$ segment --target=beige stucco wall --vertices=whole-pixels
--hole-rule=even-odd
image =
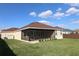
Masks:
[[[6,36],[8,39],[16,39],[21,40],[21,31],[17,31],[13,32],[5,32],[1,33],[1,37],[3,40]],[[54,32],[51,37],[52,38],[59,39],[63,39],[63,36],[62,31],[57,31],[59,30],[55,31]]]
[[[63,36],[62,31],[58,30],[56,31],[55,32],[55,38],[58,39],[63,39]]]
[[[16,39],[21,40],[21,31],[17,31],[13,32],[5,32],[1,33],[1,37],[3,40],[6,36],[8,39]]]

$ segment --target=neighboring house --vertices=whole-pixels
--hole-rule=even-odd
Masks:
[[[10,29],[5,29],[1,31],[1,38],[4,39],[21,39],[21,32],[19,28],[8,28]]]
[[[74,32],[72,30],[63,28],[56,26],[56,28],[58,28],[62,30],[62,34],[70,34]]]
[[[62,33],[65,34],[69,34],[73,33],[73,31],[69,29],[63,29]]]
[[[62,29],[56,28],[58,27],[53,27],[42,23],[36,22],[34,22],[30,24],[23,27],[19,29],[18,28],[14,28],[6,29],[1,31],[1,38],[5,39],[3,38],[14,39],[25,40],[30,41],[37,40],[46,39],[50,38],[48,39],[63,39]]]
[[[72,32],[75,34],[79,34],[79,29],[77,29]]]

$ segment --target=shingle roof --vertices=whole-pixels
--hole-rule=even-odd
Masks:
[[[0,32],[10,32],[19,30],[19,28],[7,28],[9,29],[4,29]]]
[[[65,31],[72,32],[73,32],[73,30],[67,29],[63,29],[64,33]]]
[[[66,30],[68,32],[72,32],[73,30],[60,27],[56,26],[56,28],[62,29],[65,33]]]
[[[34,22],[32,23],[21,28],[21,29],[26,28],[37,28],[46,29],[44,28],[49,29],[55,29],[56,30],[60,28],[55,27],[45,24],[37,22]]]
[[[32,28],[37,29],[39,29],[37,28],[42,29],[50,29],[57,30],[61,30],[61,28],[57,27],[55,27],[45,24],[37,22],[34,22],[32,23],[20,28],[10,28],[2,30],[1,32],[12,32],[23,29],[24,27],[25,29],[28,28],[34,29]]]
[[[53,27],[42,23],[36,22],[34,22],[30,24],[23,27],[21,28],[30,27],[35,27],[46,28],[53,28]]]

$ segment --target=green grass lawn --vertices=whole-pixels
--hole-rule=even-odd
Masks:
[[[15,55],[22,56],[22,55],[27,56],[79,56],[79,39],[65,39],[61,40],[56,40],[44,41],[39,43],[33,44],[31,44],[17,40],[5,40],[5,41],[8,45],[11,50],[12,50]],[[5,48],[5,50],[6,50],[6,49]]]

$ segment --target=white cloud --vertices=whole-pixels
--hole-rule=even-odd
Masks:
[[[35,17],[36,16],[36,12],[32,12],[30,13],[28,14]]]
[[[71,24],[79,24],[79,20],[75,20],[71,22],[73,23]]]
[[[79,7],[79,3],[68,3],[68,5],[70,5],[72,7]]]
[[[35,17],[36,17],[36,16],[41,18],[45,18],[52,17],[58,19],[59,19],[66,16],[75,15],[79,15],[79,9],[75,7],[71,7],[68,9],[64,12],[63,13],[62,8],[58,8],[54,14],[51,10],[47,10],[42,12],[38,14],[35,13],[37,12],[32,12],[28,14]]]
[[[69,16],[73,14],[78,14],[79,13],[79,9],[74,7],[69,8],[66,12],[66,16]]]
[[[52,15],[54,13],[50,10],[46,10],[48,11],[41,12],[38,16],[38,17],[45,18],[46,18]]]
[[[58,12],[63,10],[61,9],[63,8],[59,8],[55,11],[59,11]]]
[[[45,20],[42,20],[38,21],[38,22],[50,25],[52,23],[50,22]]]
[[[60,18],[64,16],[64,13],[60,12],[55,12],[57,13],[53,14],[53,17],[56,18],[60,19]]]

